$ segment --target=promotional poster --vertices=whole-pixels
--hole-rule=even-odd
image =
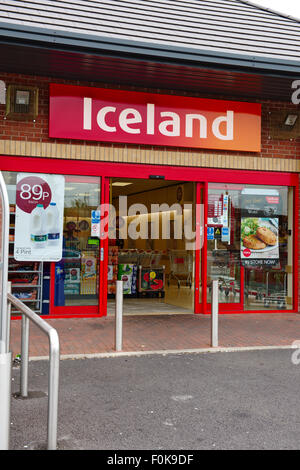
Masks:
[[[241,261],[246,266],[268,266],[276,265],[279,261],[279,216],[281,213],[281,203],[279,193],[275,190],[261,190],[246,188],[241,195]]]
[[[59,261],[62,257],[63,234],[64,192],[65,178],[61,175],[37,174],[20,173],[17,175],[16,204],[15,239],[14,250],[14,258],[18,261],[43,261],[54,262]]]

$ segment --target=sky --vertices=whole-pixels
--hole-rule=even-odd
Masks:
[[[290,15],[300,20],[300,1],[298,0],[250,0],[252,4],[253,3],[254,3],[263,7],[272,9],[278,12],[281,12],[287,15]]]

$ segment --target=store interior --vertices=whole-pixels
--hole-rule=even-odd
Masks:
[[[124,314],[143,314],[191,313],[194,309],[194,262],[193,239],[191,235],[187,240],[183,223],[189,221],[192,229],[194,224],[193,215],[193,205],[195,198],[194,183],[167,181],[163,179],[151,179],[145,180],[112,178],[110,184],[110,202],[114,209],[115,221],[111,220],[112,233],[109,238],[108,269],[108,314],[114,313],[116,280],[123,280],[124,306]]]

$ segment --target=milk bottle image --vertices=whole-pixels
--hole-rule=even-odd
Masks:
[[[37,204],[36,208],[31,212],[30,219],[30,234],[31,242],[35,248],[45,248],[47,244],[47,237],[48,239],[47,231],[45,213],[43,204]]]
[[[59,245],[60,241],[60,231],[59,216],[59,212],[56,203],[52,202],[51,202],[46,213],[47,225],[48,245],[55,246]]]

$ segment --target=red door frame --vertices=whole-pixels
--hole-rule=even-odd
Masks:
[[[76,317],[86,317],[99,316],[101,308],[101,299],[102,291],[103,290],[99,289],[99,301],[98,305],[88,305],[84,306],[84,313],[82,313],[82,306],[55,306],[54,302],[55,294],[55,263],[53,261],[50,265],[50,297],[49,316],[46,317],[60,318],[69,317],[71,313],[71,315],[76,315]],[[102,182],[103,178],[96,177],[99,178],[101,190],[100,193],[101,196],[100,203],[102,206],[105,192],[102,186]],[[103,241],[101,239],[99,246],[99,259],[101,258],[101,254],[103,245]],[[98,275],[101,280],[102,278],[102,272],[101,274],[102,263],[100,263],[98,270]],[[82,179],[86,176],[90,177],[90,175],[81,176]]]
[[[99,315],[104,317],[107,313],[107,283],[108,261],[108,238],[107,236],[100,239],[100,267],[101,269],[99,273],[100,277],[99,288]],[[109,204],[110,190],[109,177],[101,177],[101,204],[105,206]],[[105,219],[108,215],[108,211],[104,211],[106,212],[101,214],[101,226],[100,230],[101,234],[108,233],[108,228],[105,224]]]
[[[195,262],[194,271],[194,309],[195,313],[203,313],[203,304],[202,300],[203,292],[202,285],[203,287],[203,274],[200,261],[201,260],[203,265],[203,256],[201,257],[202,250],[204,249],[203,245],[204,235],[204,224],[202,218],[203,214],[201,212],[200,208],[203,201],[204,184],[197,182],[196,185],[196,209],[195,213],[196,237]],[[201,300],[200,300],[200,289],[201,291]],[[201,196],[201,191],[202,193],[202,199]]]
[[[152,175],[160,175],[169,180],[198,182],[204,184],[206,195],[208,188],[208,183],[247,184],[289,186],[294,187],[293,253],[294,284],[293,297],[293,310],[289,310],[290,313],[298,312],[298,244],[297,235],[298,231],[299,185],[298,174],[242,170],[234,170],[158,165],[102,162],[48,158],[31,157],[0,156],[1,171],[17,171],[27,172],[80,175],[101,177],[103,198],[108,201],[108,178],[112,177],[127,178],[137,178],[148,179]],[[101,292],[103,286],[103,291],[99,301],[99,306],[94,313],[85,307],[82,316],[93,316],[106,315],[106,300],[104,295],[106,291],[105,282],[102,282]],[[208,313],[206,293],[207,277],[207,265],[206,256],[202,258],[202,313]],[[101,244],[104,252],[104,260],[101,270],[103,280],[103,269],[107,268],[107,251],[108,241]],[[257,310],[240,312],[238,313],[271,313],[280,312],[277,310]],[[207,228],[204,224],[204,230],[203,253],[207,253]],[[50,305],[54,303],[53,268],[51,274],[52,282],[51,286]],[[74,307],[70,307],[70,311],[55,316],[70,317],[74,312]],[[207,205],[205,199],[204,210],[204,217],[207,221]],[[53,317],[50,312],[47,318]],[[199,310],[199,305],[195,310]]]

